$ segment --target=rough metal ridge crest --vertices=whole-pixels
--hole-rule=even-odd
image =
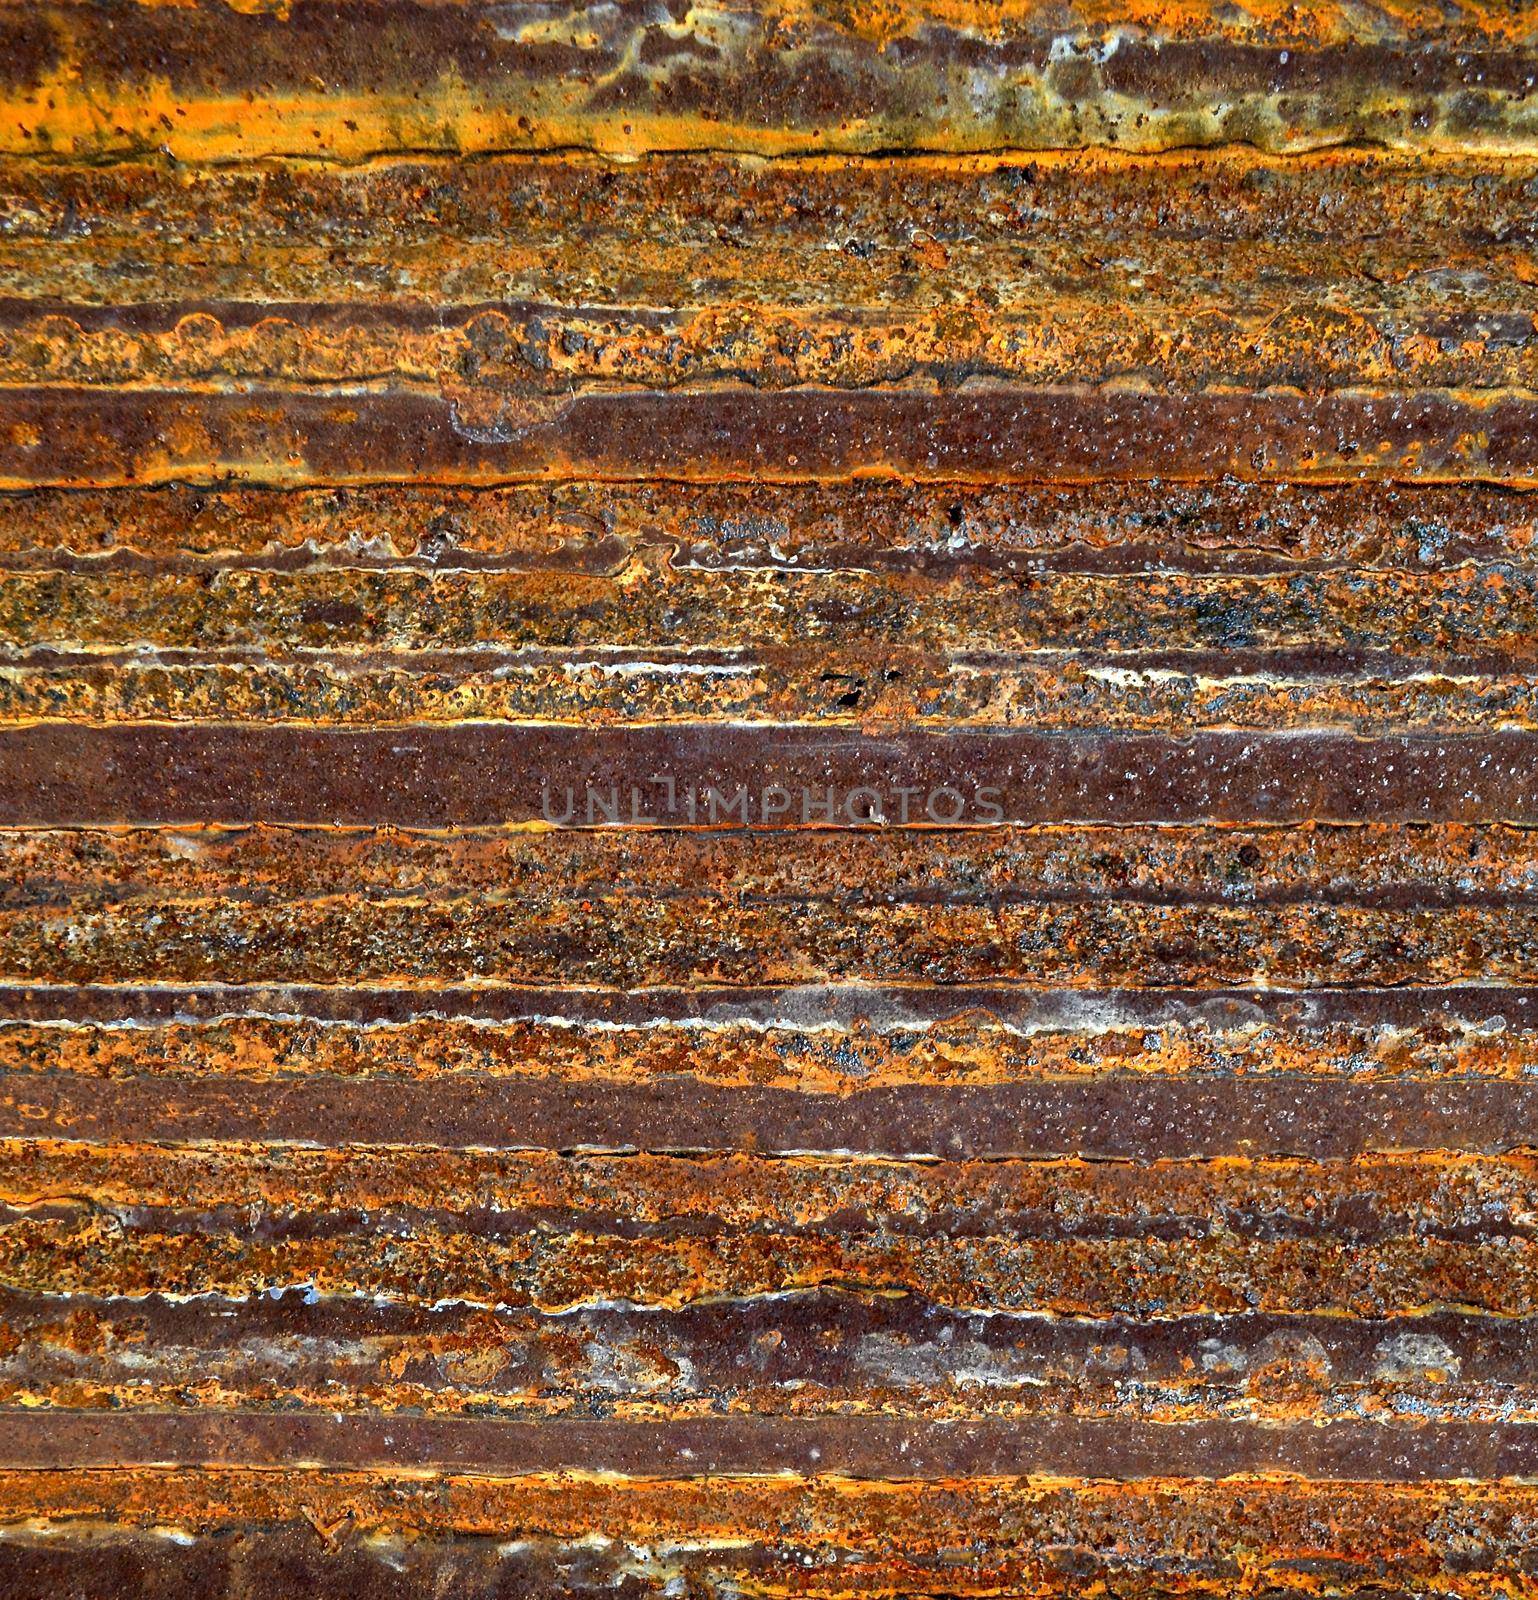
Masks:
[[[1538,1596],[1538,12],[1522,4],[1018,0],[0,0],[0,1600],[491,1600],[1518,1600]]]

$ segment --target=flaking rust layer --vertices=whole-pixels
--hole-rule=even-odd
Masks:
[[[493,4],[481,0],[56,0],[0,6],[0,1600],[316,1595],[711,1600],[1432,1600],[1538,1597],[1538,286],[1538,12],[1521,6],[770,0]]]

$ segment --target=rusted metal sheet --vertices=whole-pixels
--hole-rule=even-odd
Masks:
[[[1481,1599],[1538,1594],[1538,521],[1538,14],[1512,7],[731,3],[699,5],[61,0],[0,10],[0,1596],[495,1596]]]

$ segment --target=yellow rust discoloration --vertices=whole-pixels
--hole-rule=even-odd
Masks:
[[[1114,730],[1182,734],[1188,730],[1329,728],[1363,735],[1415,731],[1477,732],[1492,725],[1526,730],[1538,725],[1538,680],[1532,672],[1472,673],[1457,662],[1443,668],[1415,662],[1406,678],[1374,666],[1336,673],[1248,660],[1219,676],[1203,661],[1140,667],[1070,657],[996,665],[893,652],[787,660],[780,653],[733,662],[696,662],[659,652],[660,658],[613,663],[601,659],[480,663],[411,660],[388,666],[342,660],[192,664],[151,659],[99,662],[88,656],[0,668],[0,724],[218,721],[343,726],[450,724],[467,720],[594,726],[795,721],[869,730],[1038,727],[1064,731]]]
[[[1178,390],[1210,386],[1531,389],[1538,386],[1538,335],[1530,335],[1538,294],[1525,280],[1487,297],[1482,317],[1451,314],[1439,285],[1430,304],[1417,303],[1432,284],[1412,282],[1390,298],[1380,289],[1309,304],[1296,284],[1251,286],[1227,262],[1221,302],[1182,299],[1172,279],[1184,264],[1169,250],[1136,270],[1136,285],[1112,284],[1095,271],[1096,298],[1060,288],[1046,304],[1022,304],[1042,291],[1028,280],[1002,306],[964,301],[948,308],[803,312],[772,305],[722,303],[663,317],[637,311],[554,307],[465,311],[451,327],[380,326],[375,316],[351,322],[345,311],[300,318],[274,309],[253,322],[226,323],[214,312],[196,311],[168,327],[143,331],[96,326],[56,310],[13,324],[0,335],[0,383],[220,389],[258,382],[271,387],[368,384],[418,387],[484,406],[478,390],[537,399],[587,388],[656,388],[747,379],[762,390],[813,384],[837,389],[984,379],[1039,384],[1132,380]],[[938,286],[919,282],[913,298],[932,302]]]
[[[1380,1571],[1472,1600],[1499,1584],[1523,1581],[1504,1545],[1531,1515],[1531,1490],[1516,1486],[1310,1486],[1250,1478],[1213,1486],[1170,1480],[1131,1485],[971,1482],[895,1486],[828,1480],[757,1481],[729,1478],[627,1484],[568,1477],[512,1481],[327,1473],[118,1471],[11,1475],[2,1486],[5,1509],[18,1519],[47,1518],[46,1528],[90,1540],[101,1521],[133,1529],[214,1533],[219,1527],[298,1528],[312,1557],[375,1536],[465,1536],[521,1542],[645,1541],[718,1560],[738,1582],[760,1580],[769,1594],[907,1593],[943,1582],[947,1592],[987,1595],[1002,1589],[1042,1598],[1082,1593],[1086,1578],[1063,1570],[1062,1551],[1090,1564],[1099,1593],[1149,1594],[1148,1570],[1179,1566],[1179,1581],[1151,1592],[1204,1595],[1263,1594],[1298,1571],[1327,1567],[1336,1589],[1359,1578],[1369,1593]],[[878,1552],[857,1563],[836,1559],[848,1547]],[[780,1551],[755,1573],[754,1548]],[[1321,1577],[1300,1592],[1328,1594],[1332,1587]],[[1460,1540],[1456,1557],[1446,1549],[1453,1529]]]
[[[1284,151],[1357,140],[1434,149],[1532,149],[1531,8],[1340,5],[1220,7],[1191,0],[1108,11],[1104,4],[808,3],[804,0],[721,0],[711,5],[508,8],[485,3],[325,4],[310,0],[246,9],[203,0],[190,6],[114,6],[110,12],[64,3],[0,9],[10,69],[1,85],[5,150],[29,156],[97,159],[164,149],[180,159],[242,160],[280,153],[354,161],[389,151],[468,152],[573,147],[633,155],[653,149],[736,149],[769,155],[828,150],[1055,148],[1102,144],[1145,150],[1236,141]]]
[[[1321,987],[1474,982],[1528,984],[1538,977],[1538,912],[1532,909],[1344,907],[1314,902],[1255,907],[1029,903],[1015,906],[845,905],[830,929],[826,901],[778,908],[699,900],[649,904],[625,897],[535,900],[454,896],[434,903],[408,896],[380,903],[360,900],[273,908],[228,902],[146,900],[120,907],[0,913],[0,980],[10,982],[203,984],[223,979],[232,949],[243,953],[242,978],[253,983],[566,982],[636,988],[701,984],[943,983],[1034,982],[1071,989],[1156,985]]]
[[[390,653],[481,652],[503,667],[501,652],[545,653],[654,652],[664,659],[682,633],[694,656],[787,653],[797,645],[813,647],[818,662],[873,651],[1018,661],[1028,651],[1122,656],[1133,674],[1141,660],[1207,651],[1213,679],[1224,676],[1222,651],[1295,651],[1304,662],[1350,651],[1386,653],[1398,643],[1411,661],[1498,659],[1529,665],[1538,653],[1538,570],[1501,562],[1426,572],[1379,572],[1352,565],[1315,573],[1041,572],[1020,558],[1001,572],[979,552],[955,553],[938,573],[917,552],[896,552],[897,571],[800,571],[783,566],[727,571],[677,564],[659,542],[600,572],[571,571],[552,549],[542,571],[407,570],[319,563],[293,571],[251,570],[165,572],[48,570],[0,573],[0,644],[13,651],[108,652],[249,652],[281,659],[328,651],[337,662],[377,667]]]
[[[246,826],[48,827],[0,833],[0,907],[85,908],[146,898],[193,904],[221,899],[287,904],[322,899],[441,901],[472,895],[486,900],[547,897],[718,900],[735,904],[987,904],[1026,900],[1129,900],[1244,904],[1325,901],[1372,904],[1411,898],[1471,903],[1532,898],[1538,883],[1538,837],[1526,828],[1442,823],[1408,828],[1367,820],[1351,825],[1189,827],[1062,825],[944,831],[876,830],[851,854],[846,833],[812,829],[763,835],[733,829],[588,831]]]
[[[812,570],[945,570],[945,561],[976,568],[985,594],[988,571],[1075,568],[1156,576],[1179,571],[1361,567],[1371,573],[1507,562],[1530,566],[1538,525],[1529,499],[1479,485],[1443,486],[1249,484],[933,485],[566,483],[471,490],[424,484],[279,492],[257,489],[37,490],[8,497],[0,524],[0,554],[9,568],[48,570],[76,557],[133,566],[139,559],[229,574],[221,581],[241,587],[238,571],[254,563],[291,567],[317,562],[338,569],[404,562],[427,570],[501,563],[514,569],[565,571],[577,593],[590,575],[614,577],[635,559],[723,573]]]
[[[526,1022],[488,1023],[448,1017],[369,1025],[239,1016],[204,1023],[40,1024],[9,1022],[0,1031],[0,1060],[7,1071],[69,1072],[111,1078],[200,1073],[252,1080],[252,1090],[274,1075],[431,1077],[452,1073],[628,1084],[683,1074],[713,1084],[846,1092],[871,1084],[989,1084],[1113,1071],[1171,1075],[1271,1074],[1518,1079],[1538,1071],[1538,1042],[1529,1031],[1513,1036],[1481,1016],[1424,1026],[1340,1022],[1299,1033],[1250,1016],[1241,1005],[1234,1018],[1160,1024],[1112,1013],[1103,1021],[1023,1032],[1000,1023],[981,998],[957,995],[954,1016],[941,1023],[878,1026],[863,1018],[839,1028],[719,1021],[705,1027]]]
[[[1534,1196],[1531,1158],[1372,1157],[1349,1163],[1269,1161],[940,1163],[812,1158],[502,1155],[361,1148],[334,1152],[205,1146],[185,1151],[63,1143],[13,1150],[0,1245],[0,1280],[7,1291],[105,1296],[251,1296],[272,1285],[419,1307],[455,1301],[558,1313],[619,1304],[669,1310],[831,1288],[867,1296],[918,1296],[958,1311],[1079,1317],[1194,1318],[1251,1313],[1391,1319],[1377,1337],[1384,1373],[1399,1359],[1402,1382],[1437,1384],[1455,1354],[1440,1334],[1418,1334],[1416,1318],[1439,1306],[1503,1318],[1532,1318],[1538,1287],[1528,1226]],[[882,1383],[878,1339],[864,1381]],[[1221,1339],[1206,1354],[1224,1371]]]
[[[1531,901],[1535,864],[1527,831],[1445,825],[1412,832],[1390,828],[1248,829],[1018,829],[878,836],[850,863],[845,835],[812,831],[760,837],[733,832],[597,834],[391,833],[305,829],[49,831],[11,836],[0,850],[7,871],[28,888],[0,896],[5,981],[204,983],[222,978],[229,948],[241,949],[246,983],[430,982],[656,985],[1009,981],[1104,987],[1158,983],[1216,987],[1531,981],[1538,953]]]

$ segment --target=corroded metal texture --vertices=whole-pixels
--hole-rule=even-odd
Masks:
[[[1538,145],[1538,11],[1519,6],[774,0],[574,6],[457,0],[56,0],[0,4],[0,1599],[264,1596],[1077,1600],[1513,1600],[1538,1594]]]
[[[600,6],[456,0],[38,0],[1,9],[0,148],[25,153],[95,156],[164,148],[178,157],[322,156],[355,159],[383,151],[591,146],[613,151],[720,148],[775,154],[812,150],[1045,148],[1100,143],[1139,149],[1226,142],[1292,149],[1349,138],[1424,146],[1530,147],[1534,138],[1533,7],[1473,0],[1455,7],[1408,0],[1372,7],[1332,0],[1298,6],[1143,0],[1119,9],[1081,0],[720,0],[711,5],[624,0]]]

